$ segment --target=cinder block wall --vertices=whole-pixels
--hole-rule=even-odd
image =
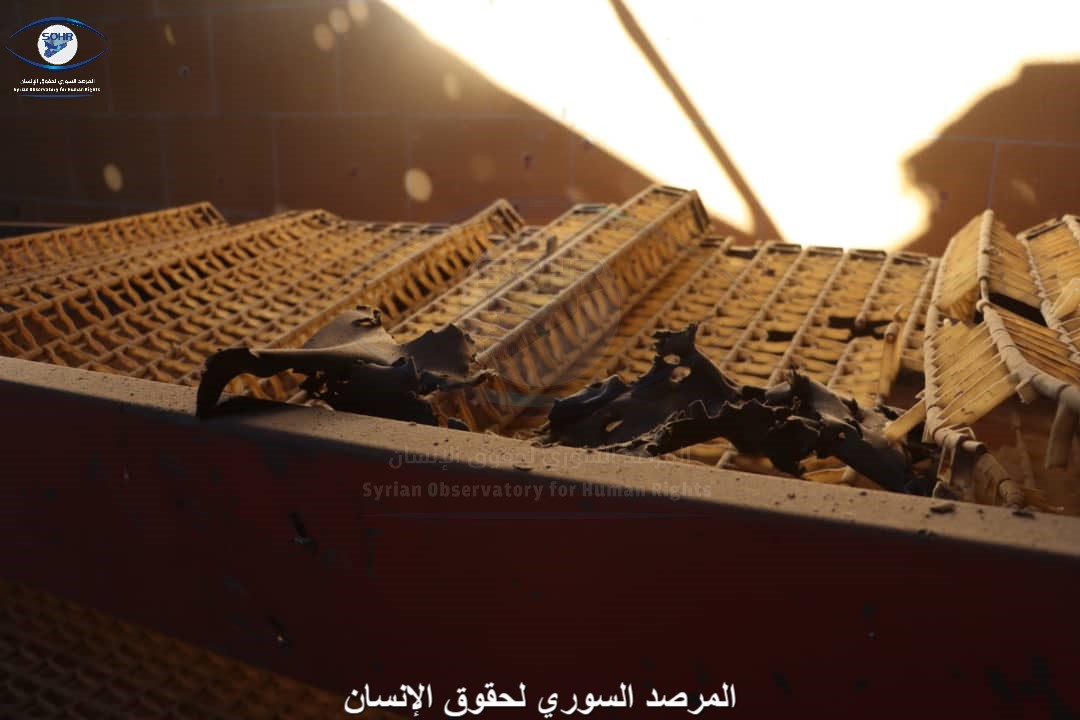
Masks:
[[[112,43],[106,55],[72,75],[98,79],[104,90],[98,98],[16,99],[11,92],[0,93],[4,172],[0,174],[0,219],[82,221],[208,199],[234,221],[264,215],[280,208],[321,207],[357,219],[459,220],[500,196],[509,198],[531,222],[553,217],[576,201],[619,201],[650,183],[647,178],[483,78],[448,52],[434,45],[397,14],[375,0],[351,8],[346,2],[245,0],[25,0],[7,4],[2,24],[5,38],[25,23],[55,14],[77,18],[103,32]],[[430,197],[406,192],[405,173],[416,168],[430,180]],[[336,7],[349,21],[344,33],[315,31]],[[0,67],[17,83],[28,67],[6,53]],[[119,168],[121,184],[106,182],[105,167]]]
[[[941,135],[908,159],[906,168],[911,181],[923,187],[932,200],[928,230],[911,244],[914,249],[940,254],[949,237],[974,215],[989,206],[1014,233],[1063,213],[1080,213],[1080,63],[1043,63],[1026,65],[1012,82],[988,93],[942,130]]]
[[[402,17],[376,0],[349,3],[345,0],[12,0],[0,6],[0,31],[9,34],[28,22],[55,14],[78,18],[101,30],[111,41],[110,52],[75,75],[99,80],[105,91],[95,98],[21,99],[0,91],[0,220],[85,221],[199,200],[211,200],[233,221],[260,216],[281,208],[322,207],[355,218],[458,221],[497,196],[508,197],[532,223],[551,218],[576,201],[620,201],[651,180],[487,80],[455,56],[430,42]],[[988,93],[903,164],[911,181],[923,187],[931,201],[928,229],[911,247],[939,254],[951,234],[988,205],[1015,231],[1064,212],[1080,212],[1080,64],[1050,63],[1025,67],[1012,84]],[[403,178],[413,168],[430,180],[430,197],[408,195]],[[0,71],[8,82],[26,76],[27,65],[0,52]],[[781,222],[787,211],[765,185],[753,189],[767,209]],[[836,188],[810,187],[825,202],[836,202]],[[329,28],[333,12],[349,26],[340,34]],[[843,192],[858,203],[858,177]],[[888,228],[867,243],[889,240]],[[799,242],[820,242],[821,238],[787,238]],[[783,122],[798,124],[797,113]],[[844,83],[842,74],[826,81]]]

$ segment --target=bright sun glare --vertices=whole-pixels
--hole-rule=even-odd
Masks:
[[[904,161],[988,91],[1009,81],[1026,62],[1076,59],[1080,3],[1038,0],[1016,13],[990,3],[919,1],[888,7],[866,2],[798,3],[625,0],[627,6],[787,240],[801,243],[892,248],[921,232],[929,200],[907,180]],[[541,3],[504,0],[387,0],[389,5],[494,82],[595,142],[641,172],[662,182],[698,190],[711,212],[740,228],[751,231],[752,217],[745,203],[658,76],[623,29],[607,0],[549,0]]]

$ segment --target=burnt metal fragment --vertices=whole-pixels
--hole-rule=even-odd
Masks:
[[[650,370],[629,385],[616,375],[594,384],[565,399],[556,401],[550,412],[546,430],[549,441],[574,446],[601,447],[630,441],[655,429],[671,417],[680,413],[696,417],[716,415],[725,402],[739,400],[746,391],[723,375],[694,345],[695,323],[682,332],[655,332],[657,354]],[[701,409],[691,407],[696,401],[704,405]],[[667,357],[676,357],[678,362],[669,362]]]
[[[359,413],[435,425],[441,420],[428,399],[433,393],[476,384],[491,376],[489,371],[478,371],[469,337],[454,325],[426,333],[407,343],[398,344],[382,325],[380,310],[361,305],[355,310],[341,314],[314,335],[303,347],[295,349],[266,349],[230,348],[208,357],[198,390],[196,415],[204,418],[213,411],[221,394],[232,379],[246,373],[265,378],[289,370],[307,376],[302,386],[311,398],[321,400],[336,410]],[[450,418],[441,418],[453,427],[461,425]]]
[[[654,333],[656,353],[651,369],[629,385],[615,375],[555,403],[540,436],[546,442],[648,456],[661,455],[719,437],[727,438],[741,454],[766,456],[778,470],[797,476],[802,474],[802,461],[810,456],[835,457],[888,490],[926,495],[931,483],[914,469],[914,464],[934,449],[917,442],[909,449],[905,438],[890,443],[883,429],[901,413],[884,405],[866,409],[850,398],[841,397],[822,384],[792,368],[785,381],[768,388],[736,384],[695,347],[696,327],[693,323],[683,331]]]

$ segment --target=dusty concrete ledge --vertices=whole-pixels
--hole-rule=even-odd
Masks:
[[[18,392],[43,405],[53,396],[63,396],[103,407],[119,408],[164,422],[224,436],[237,435],[277,443],[293,443],[350,455],[372,463],[385,463],[388,468],[411,463],[468,472],[479,477],[503,476],[515,481],[554,480],[610,487],[613,494],[650,494],[712,504],[735,510],[766,513],[798,520],[821,520],[847,524],[870,530],[907,533],[932,532],[943,538],[1080,557],[1080,519],[1039,513],[1037,520],[1002,509],[837,486],[561,447],[543,448],[493,434],[470,433],[332,411],[259,402],[241,402],[217,418],[201,421],[194,418],[195,389],[0,357],[0,394]],[[951,505],[950,512],[939,512],[943,505]]]
[[[541,449],[508,439],[297,407],[260,404],[204,422],[194,419],[194,389],[0,358],[0,414],[5,480],[0,486],[0,574],[341,694],[367,683],[390,692],[404,681],[431,682],[444,698],[456,687],[525,682],[532,692],[614,692],[620,682],[686,692],[736,682],[741,713],[751,717],[860,715],[878,717],[924,715],[931,697],[935,714],[1012,711],[1025,716],[1049,707],[1080,708],[1076,649],[1080,628],[1080,520],[958,504],[941,513],[942,502],[567,449]]]

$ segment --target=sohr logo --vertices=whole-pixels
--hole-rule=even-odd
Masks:
[[[86,65],[101,56],[108,48],[108,40],[100,31],[74,18],[62,17],[48,17],[27,24],[9,37],[5,45],[6,50],[24,62],[39,69],[58,72],[70,71]],[[37,52],[37,58],[34,53],[35,48]]]
[[[48,27],[41,33],[38,39],[38,51],[42,58],[53,65],[64,65],[73,59],[77,51],[78,41],[74,32],[69,28],[63,25],[56,24]]]

